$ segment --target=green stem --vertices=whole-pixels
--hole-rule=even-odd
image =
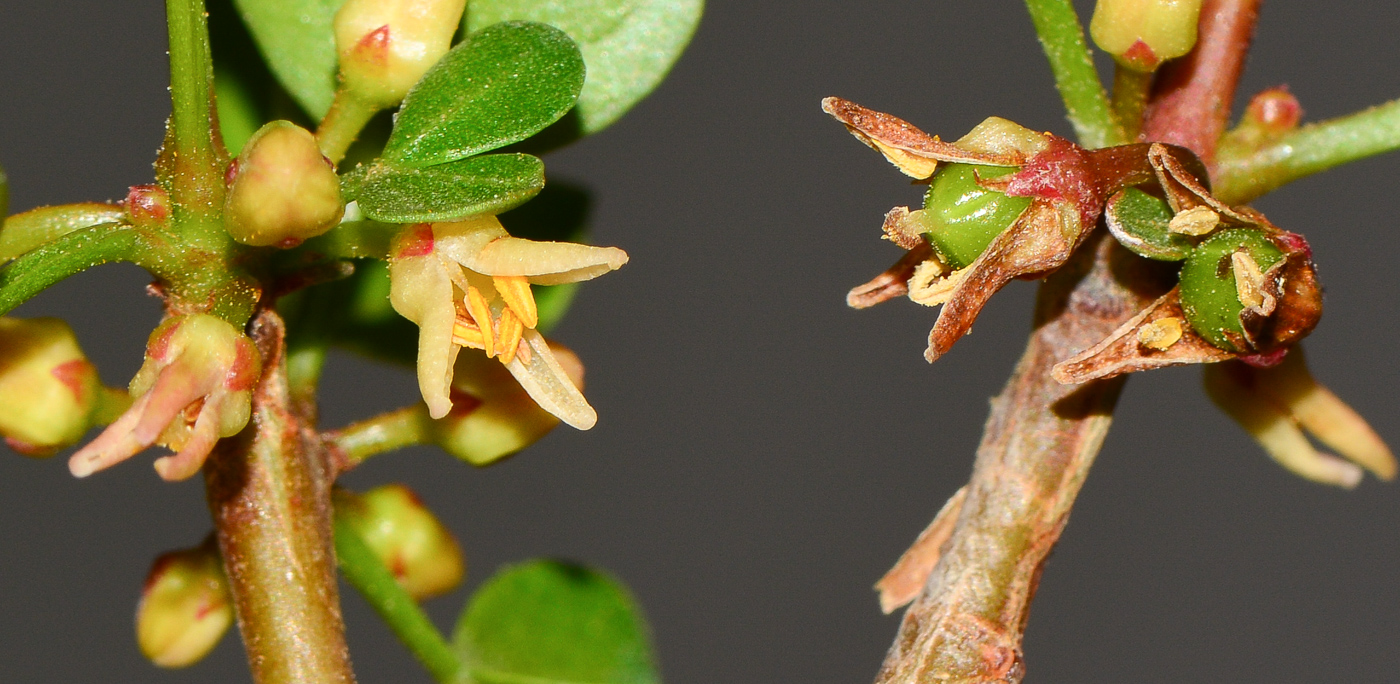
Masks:
[[[418,604],[400,585],[391,572],[352,528],[337,515],[334,527],[335,548],[340,567],[347,581],[357,589],[406,646],[438,682],[455,682],[461,664],[441,634]]]
[[[177,226],[184,226],[179,214],[188,212],[204,218],[217,218],[221,210],[224,168],[228,158],[217,130],[212,62],[204,0],[166,0],[167,12],[171,81],[172,111],[161,168],[163,180],[168,183],[175,210]]]
[[[1099,79],[1086,43],[1083,30],[1070,0],[1025,0],[1028,10],[1051,67],[1058,89],[1065,104],[1069,120],[1082,144],[1091,148],[1125,144],[1127,139],[1113,115],[1108,98]]]
[[[4,314],[51,286],[73,275],[100,264],[119,261],[133,261],[140,245],[137,231],[131,227],[114,224],[103,224],[69,233],[24,254],[0,270],[0,314]]]
[[[377,112],[378,108],[355,97],[343,88],[337,91],[333,104],[317,129],[316,134],[322,153],[334,163],[339,164],[364,127]]]
[[[1153,79],[1153,72],[1144,72],[1117,65],[1115,71],[1112,105],[1114,113],[1128,140],[1137,139],[1142,127],[1143,118]]]
[[[1260,148],[1242,150],[1223,148],[1219,151],[1215,195],[1234,205],[1248,202],[1288,183],[1339,165],[1400,148],[1400,99],[1350,115],[1305,126]]]
[[[431,420],[424,405],[417,404],[373,417],[327,434],[327,440],[344,455],[346,470],[359,464],[371,456],[429,441],[431,433]]]

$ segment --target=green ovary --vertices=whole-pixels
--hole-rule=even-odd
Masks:
[[[1180,296],[1185,316],[1194,330],[1213,345],[1231,352],[1253,352],[1240,344],[1246,339],[1240,316],[1245,307],[1238,295],[1231,255],[1243,248],[1263,273],[1284,258],[1284,254],[1260,231],[1252,229],[1230,229],[1218,232],[1195,248],[1183,264],[1180,274]]]
[[[976,181],[996,178],[1015,172],[1016,168],[953,163],[940,166],[934,175],[925,199],[924,220],[929,229],[925,235],[947,264],[956,269],[965,268],[984,252],[995,237],[1010,226],[1030,204],[1031,198],[1013,197],[983,188]]]

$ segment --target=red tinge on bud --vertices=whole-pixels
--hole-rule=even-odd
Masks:
[[[46,456],[79,440],[88,429],[99,386],[96,370],[83,354],[70,327],[62,320],[54,318],[23,319],[4,317],[0,319],[0,433],[13,450],[32,456]]]
[[[130,384],[134,404],[93,441],[74,454],[69,463],[71,473],[81,478],[120,462],[157,443],[176,450],[176,454],[155,460],[156,471],[166,480],[183,480],[197,473],[218,439],[236,434],[248,423],[251,407],[251,392],[260,374],[261,362],[252,341],[224,320],[204,313],[167,318],[150,336],[145,362]]]
[[[392,573],[403,588],[416,599],[421,600],[449,592],[461,582],[465,573],[465,561],[458,542],[410,488],[400,484],[392,484],[379,487],[358,495],[345,490],[335,491],[335,509],[337,517],[349,525]]]
[[[123,204],[127,219],[131,224],[144,227],[160,225],[168,221],[171,211],[171,206],[168,194],[162,189],[155,185],[138,185],[130,187],[128,195]]]
[[[231,596],[218,551],[212,539],[197,548],[165,553],[155,560],[145,582],[137,612],[136,627],[138,644],[144,656],[162,668],[183,668],[198,662],[215,647],[232,624],[233,614]]]

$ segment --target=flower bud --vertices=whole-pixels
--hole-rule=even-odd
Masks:
[[[287,121],[274,121],[265,125],[252,136],[229,171],[230,186],[225,200],[224,217],[225,228],[236,241],[250,245],[292,247],[309,238],[322,234],[337,225],[344,212],[338,177],[333,166],[320,151],[313,135],[308,131]]]
[[[156,559],[147,577],[137,611],[136,626],[138,644],[144,656],[162,668],[182,668],[198,662],[216,646],[233,621],[232,599],[219,554],[212,538],[197,548],[165,553]]]
[[[940,166],[933,176],[921,217],[923,225],[927,227],[926,237],[946,263],[955,269],[963,268],[975,261],[997,236],[1011,225],[1031,203],[1030,197],[1014,197],[981,187],[980,181],[1004,176],[1016,172],[1016,168],[953,163]]]
[[[343,87],[365,102],[380,108],[393,106],[403,99],[409,90],[449,49],[451,39],[461,20],[466,0],[347,0],[335,16],[334,29]]]
[[[476,466],[484,466],[517,452],[538,440],[560,423],[559,419],[540,407],[502,365],[480,354],[460,354],[455,363],[453,378],[453,407],[446,417],[433,422],[434,441],[447,452]],[[576,354],[561,345],[550,343],[549,348],[567,376],[580,391],[583,387],[583,367]]]
[[[79,440],[90,425],[89,419],[96,401],[99,383],[95,369],[82,352],[71,329],[64,321],[54,318],[24,319],[5,317],[0,319],[0,432],[12,449],[28,455],[43,456]]]
[[[139,185],[130,187],[128,195],[123,204],[125,212],[125,218],[133,225],[146,227],[161,225],[169,219],[171,212],[171,206],[168,194],[157,185]]]
[[[177,451],[175,455],[155,460],[156,471],[166,480],[183,480],[197,473],[218,439],[239,433],[250,419],[252,390],[260,376],[261,362],[252,341],[225,320],[206,314],[171,316],[153,331],[148,342],[145,361],[129,385],[134,404],[93,441],[73,455],[69,463],[70,471],[79,478],[118,463],[157,443]]]
[[[335,490],[335,514],[357,532],[366,544],[393,574],[403,588],[418,601],[448,592],[461,582],[465,573],[465,563],[461,549],[451,534],[423,504],[412,490],[402,484],[391,484],[375,488],[359,495],[343,490]]]
[[[1120,65],[1140,71],[1153,71],[1164,61],[1185,55],[1194,47],[1197,39],[1197,26],[1202,0],[1098,0],[1090,25],[1091,37],[1099,47],[1113,56]]]

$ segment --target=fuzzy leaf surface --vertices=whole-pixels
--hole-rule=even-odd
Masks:
[[[520,682],[567,684],[654,684],[657,680],[646,626],[632,598],[617,582],[594,570],[557,561],[537,560],[505,568],[482,586],[471,599],[456,628],[453,644],[463,665],[465,680],[483,684],[504,684]]]
[[[607,127],[659,85],[691,39],[703,12],[704,0],[472,0],[464,19],[468,31],[477,31],[500,21],[525,20],[549,24],[566,31],[580,46],[588,72],[577,106],[580,134],[587,135]]]
[[[500,213],[522,204],[540,192],[544,185],[544,165],[537,157],[519,153],[483,155],[449,163],[420,168],[381,164],[372,168],[355,191],[355,196],[364,215],[379,222],[410,223],[451,220],[482,213]]]
[[[382,157],[404,166],[426,166],[459,160],[525,139],[562,117],[574,105],[584,81],[584,62],[577,45],[561,30],[539,23],[507,22],[474,33],[444,56],[405,97]]]

